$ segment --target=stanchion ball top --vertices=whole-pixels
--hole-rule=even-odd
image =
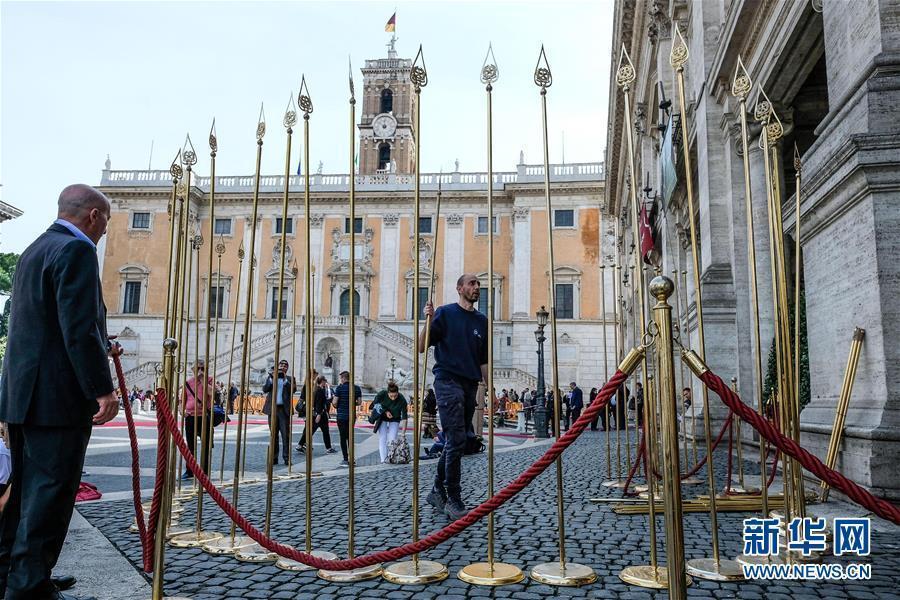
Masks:
[[[652,295],[660,301],[666,301],[674,291],[674,282],[669,278],[663,275],[658,275],[652,279],[649,285],[649,290]]]
[[[176,350],[178,346],[178,341],[173,338],[166,338],[163,343],[164,349],[172,351]]]

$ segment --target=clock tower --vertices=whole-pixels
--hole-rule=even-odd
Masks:
[[[382,173],[412,174],[414,170],[413,113],[415,98],[414,88],[410,78],[413,60],[397,58],[393,38],[388,45],[388,57],[367,61],[362,69],[364,97],[359,127],[359,175],[370,175]]]

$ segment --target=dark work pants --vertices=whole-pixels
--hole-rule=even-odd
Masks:
[[[582,408],[573,408],[571,411],[571,420],[567,429],[569,429],[573,423],[580,418],[582,412]]]
[[[348,451],[349,437],[349,420],[345,420],[337,419],[336,421],[339,433],[341,450],[344,460],[349,461]]]
[[[49,578],[65,540],[80,480],[85,454],[91,431],[90,427],[75,428],[45,427],[9,424],[9,437],[12,465],[10,498],[0,521],[0,587],[6,587],[6,600],[40,600],[57,597]]]
[[[289,405],[283,404],[281,405],[276,405],[277,409],[276,413],[277,415],[277,431],[274,440],[274,445],[272,453],[273,460],[277,461],[280,445],[283,447],[281,452],[284,464],[288,464],[291,444],[290,435],[290,421],[291,417]],[[281,443],[279,445],[279,437]]]
[[[192,453],[200,464],[206,474],[210,474],[209,464],[212,452],[208,452],[206,456],[198,456],[196,450],[198,443],[198,439],[202,443],[202,435],[204,424],[204,419],[198,416],[196,419],[196,430],[195,427],[195,418],[191,415],[185,415],[184,420],[184,435]],[[187,473],[193,474],[190,468],[185,463],[185,469]],[[209,440],[210,448],[212,447],[211,439]]]
[[[323,439],[326,449],[331,449],[331,443],[328,414],[325,414],[320,414],[320,418],[318,423],[315,423],[316,415],[313,415],[313,422],[311,436],[313,438],[317,429],[321,430]],[[300,437],[299,446],[304,448],[306,444],[306,424]]]
[[[448,378],[439,377],[434,380],[434,390],[436,395],[442,430],[446,440],[446,445],[438,461],[434,486],[445,490],[449,497],[459,499],[461,495],[461,459],[465,452],[467,435],[470,431],[474,435],[472,424],[476,404],[477,382],[466,382]]]

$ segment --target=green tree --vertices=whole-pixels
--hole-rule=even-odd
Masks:
[[[799,348],[800,356],[800,378],[799,382],[800,400],[800,411],[809,403],[811,397],[806,317],[805,310],[805,290],[801,285],[799,306],[800,328],[799,332],[800,338]],[[768,358],[766,374],[764,384],[764,398],[769,398],[776,387],[777,377],[775,342],[773,337]],[[795,320],[793,301],[789,307],[789,317],[792,348],[794,344],[794,318]]]
[[[12,284],[15,270],[20,255],[16,253],[0,253],[0,295],[7,296],[4,308],[0,317],[0,341],[2,341],[2,347],[0,347],[0,361],[2,361],[2,357],[5,352],[9,318],[11,307]]]

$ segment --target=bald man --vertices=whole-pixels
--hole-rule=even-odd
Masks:
[[[458,301],[435,309],[430,300],[424,307],[426,322],[431,321],[428,346],[435,346],[434,387],[442,429],[446,439],[446,445],[439,459],[433,489],[425,500],[454,521],[468,514],[461,497],[461,458],[465,452],[468,436],[474,436],[472,418],[475,413],[477,391],[480,382],[487,381],[487,317],[476,310],[475,306],[480,296],[480,282],[474,274],[466,273],[457,280]],[[418,349],[420,353],[426,351],[424,327],[418,336]]]
[[[12,463],[11,496],[0,521],[0,595],[9,600],[70,600],[77,597],[61,592],[50,578],[68,530],[92,426],[106,423],[119,412],[107,358],[109,349],[96,249],[111,216],[108,198],[90,186],[78,184],[64,188],[58,200],[58,219],[24,251],[19,260],[14,279],[7,348],[0,387],[0,421],[8,423]]]

